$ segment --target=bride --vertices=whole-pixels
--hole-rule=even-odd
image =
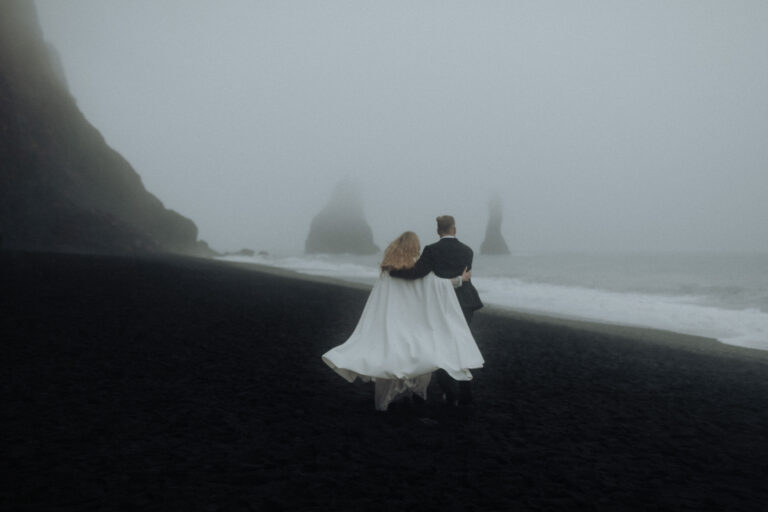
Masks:
[[[432,372],[441,368],[456,380],[472,380],[470,368],[481,368],[484,362],[470,331],[453,288],[469,279],[469,271],[452,279],[441,279],[431,273],[422,279],[412,280],[396,279],[389,276],[389,270],[411,268],[420,254],[420,244],[416,233],[406,231],[387,247],[381,265],[381,275],[371,291],[357,326],[346,342],[325,353],[322,360],[350,383],[359,377],[364,382],[375,381],[375,409],[385,411],[394,400],[415,395],[425,399]]]

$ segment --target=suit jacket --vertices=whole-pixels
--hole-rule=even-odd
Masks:
[[[392,277],[411,279],[417,279],[425,276],[430,272],[434,272],[436,276],[443,278],[452,278],[462,274],[465,268],[471,271],[473,259],[473,252],[471,248],[454,238],[441,238],[438,242],[425,246],[419,259],[414,266],[408,269],[389,271]],[[461,287],[455,289],[460,305],[463,309],[474,311],[483,307],[477,291],[469,280],[463,283]]]

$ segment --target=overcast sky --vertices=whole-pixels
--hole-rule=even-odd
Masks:
[[[337,181],[346,176],[357,179],[366,202],[366,215],[381,248],[406,228],[416,231],[425,243],[434,239],[434,216],[450,212],[457,218],[458,236],[478,250],[485,231],[488,199],[496,192],[504,199],[504,235],[512,251],[561,250],[768,250],[768,1],[651,1],[351,1],[36,0],[44,34],[60,53],[71,91],[87,117],[140,174],[147,188],[171,208],[195,220],[202,238],[221,251],[247,247],[281,253],[302,251],[312,216],[323,207]]]

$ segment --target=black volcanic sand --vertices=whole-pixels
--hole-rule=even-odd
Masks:
[[[476,408],[472,414],[458,414],[437,405],[436,388],[425,410],[378,413],[373,409],[372,384],[347,383],[322,363],[320,355],[350,335],[367,298],[367,290],[244,269],[223,263],[185,258],[145,258],[1,253],[1,365],[0,510],[402,510],[415,508],[460,510],[760,510],[768,501],[768,363],[762,352],[725,348],[711,341],[627,331],[612,332],[487,313],[477,314],[472,329],[488,364],[475,373]]]

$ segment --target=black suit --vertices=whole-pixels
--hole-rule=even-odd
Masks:
[[[424,277],[430,272],[441,278],[453,278],[462,274],[465,269],[472,270],[473,250],[453,237],[447,238],[443,237],[436,243],[425,246],[419,259],[414,266],[408,269],[389,271],[392,277],[408,279],[416,279]],[[455,289],[460,306],[468,323],[471,321],[474,311],[483,307],[477,291],[470,281],[465,281],[460,287]],[[450,404],[454,403],[457,397],[455,382],[443,369],[436,371],[437,380]],[[470,381],[459,381],[458,398],[459,404],[468,404],[472,402]]]
[[[463,273],[464,269],[472,270],[473,252],[471,248],[454,238],[441,238],[438,242],[425,246],[419,259],[414,266],[408,269],[390,271],[390,275],[397,278],[414,279],[422,278],[430,272],[434,272],[436,276],[443,278],[453,278]],[[461,307],[469,322],[474,311],[483,307],[477,291],[469,280],[455,290]]]

